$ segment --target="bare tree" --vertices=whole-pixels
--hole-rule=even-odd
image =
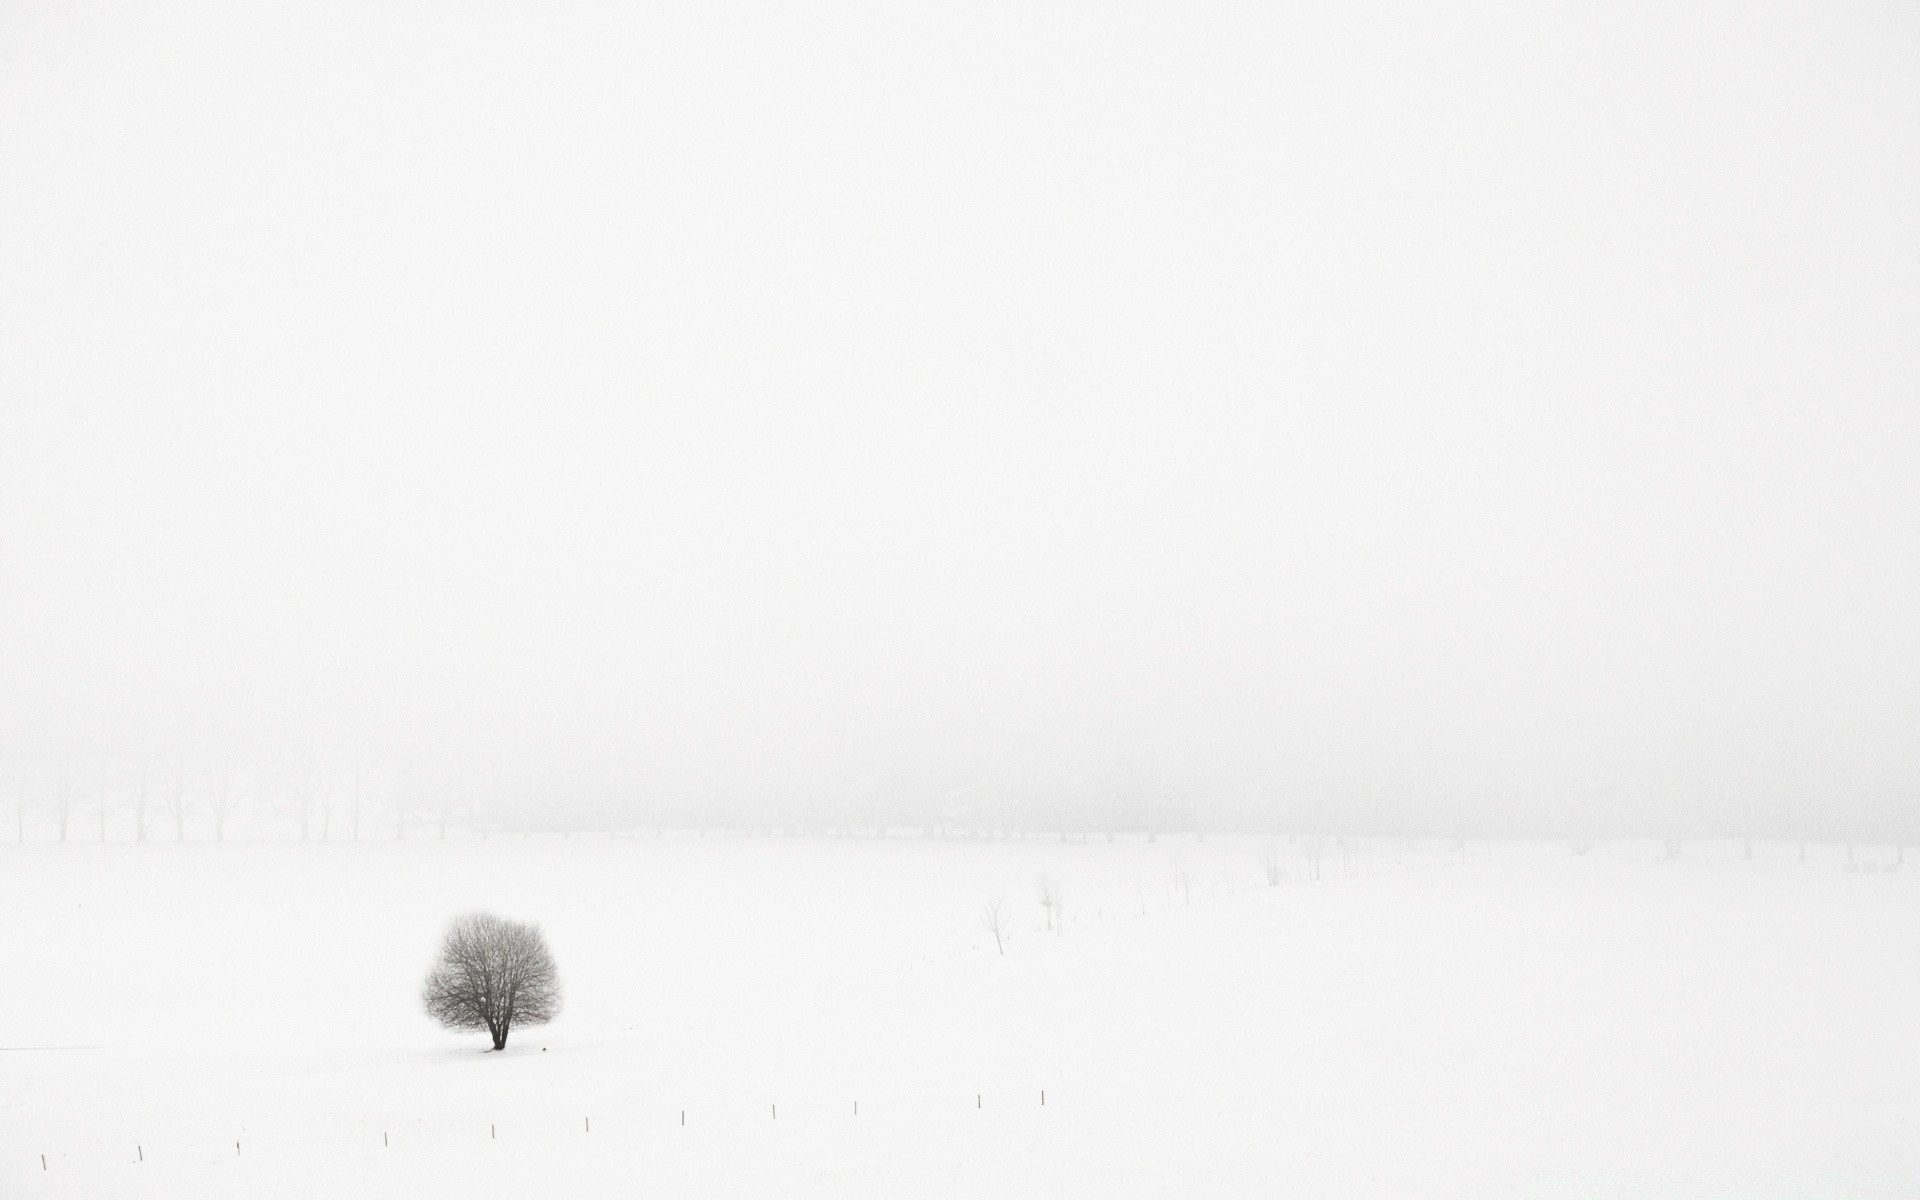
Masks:
[[[279,782],[280,801],[275,806],[278,813],[298,827],[300,841],[311,841],[315,815],[324,805],[323,776],[318,760],[301,757],[286,767]]]
[[[100,762],[96,778],[97,790],[96,801],[99,841],[105,843],[108,839],[108,824],[110,801],[110,760],[103,756]]]
[[[231,765],[223,761],[215,764],[208,770],[206,795],[208,810],[213,820],[216,840],[224,840],[224,831],[227,821],[238,806],[238,794]]]
[[[1004,940],[1007,922],[1003,897],[996,896],[988,901],[983,907],[980,917],[981,926],[993,934],[998,952],[1004,956]]]
[[[463,781],[455,779],[443,779],[433,790],[428,807],[430,815],[436,824],[438,841],[447,841],[449,824],[470,814],[472,808],[468,790]]]
[[[306,841],[311,839],[311,820],[314,801],[313,782],[305,763],[297,762],[285,770],[284,776],[278,781],[277,790],[279,794],[271,809],[298,827],[298,840]]]
[[[338,762],[331,758],[322,758],[315,766],[315,784],[316,800],[321,823],[319,840],[325,841],[329,840],[334,807],[335,782],[339,772]]]
[[[1269,886],[1276,886],[1285,878],[1281,850],[1277,839],[1268,839],[1263,845],[1261,862],[1264,873]]]
[[[322,754],[314,754],[295,761],[286,773],[284,784],[285,794],[284,814],[299,826],[299,840],[313,840],[316,818],[319,826],[319,840],[329,840],[334,783],[338,766]]]
[[[143,760],[134,762],[133,769],[134,773],[129,804],[135,818],[135,841],[143,843],[147,838],[147,826],[151,797],[151,779],[147,763]]]
[[[542,1024],[554,1019],[561,1006],[561,991],[555,964],[538,926],[519,923],[486,913],[471,913],[453,920],[445,935],[439,957],[423,985],[422,997],[427,1014],[449,1029],[488,1031],[495,1051],[504,1049],[513,1024]]]
[[[1050,876],[1042,874],[1039,878],[1037,885],[1037,893],[1039,901],[1046,913],[1048,930],[1060,934],[1063,922],[1060,916],[1062,897],[1058,882]]]
[[[55,786],[54,807],[59,825],[59,840],[63,842],[68,841],[68,826],[73,807],[73,790],[71,764],[63,759]]]
[[[1308,879],[1319,880],[1322,875],[1322,861],[1324,850],[1324,841],[1316,836],[1303,839],[1301,845],[1306,864]]]
[[[355,761],[350,797],[351,835],[353,841],[360,841],[360,830],[363,807],[365,764],[364,758],[360,758]]]
[[[176,841],[185,841],[185,822],[191,811],[192,795],[189,786],[189,765],[184,758],[174,762],[168,789],[162,796],[162,808],[171,818],[175,829]]]

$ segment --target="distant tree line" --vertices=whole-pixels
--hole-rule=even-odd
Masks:
[[[0,814],[14,841],[364,840],[433,839],[563,833],[733,832],[751,835],[883,837],[896,834],[980,840],[1045,838],[1069,843],[1234,832],[1286,835],[1493,837],[1656,837],[1672,844],[1714,838],[1901,844],[1920,844],[1920,805],[1890,803],[1817,819],[1759,807],[1684,820],[1627,814],[1606,822],[1573,820],[1548,797],[1537,817],[1494,822],[1463,808],[1459,813],[1330,797],[1275,795],[1139,770],[1065,771],[1052,764],[853,778],[841,786],[767,787],[748,794],[682,793],[611,774],[554,773],[463,758],[331,749],[270,753],[203,747],[151,751],[10,753],[0,744]]]

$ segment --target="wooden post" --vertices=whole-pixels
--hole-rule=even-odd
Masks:
[[[383,1131],[383,1147],[389,1147],[390,1145],[388,1132]]]
[[[590,1117],[584,1118],[585,1124],[585,1132],[590,1133]]]
[[[235,1145],[236,1147],[236,1155],[237,1157],[241,1156],[241,1145],[239,1141],[236,1141]]]
[[[497,1140],[497,1127],[493,1124],[490,1123],[490,1139],[494,1139]]]
[[[1041,1088],[1040,1095],[1040,1102],[1041,1106],[1045,1106],[1045,1090]]]
[[[681,1109],[680,1116],[680,1125],[684,1127],[685,1123],[685,1111]]]
[[[856,1117],[859,1113],[859,1107],[858,1102],[856,1099],[853,1104],[853,1113]]]
[[[138,1161],[143,1162],[144,1160],[143,1146],[137,1144],[137,1149]]]
[[[976,1105],[977,1109],[983,1107],[982,1102],[981,1094],[976,1094]]]
[[[47,1170],[46,1156],[43,1154],[40,1155],[44,1172]]]
[[[772,1119],[777,1119],[777,1105],[771,1105],[770,1107],[772,1115]]]

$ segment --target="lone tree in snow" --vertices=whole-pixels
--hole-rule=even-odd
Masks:
[[[1058,935],[1063,932],[1061,912],[1063,901],[1059,884],[1050,876],[1043,874],[1038,878],[1037,889],[1038,899],[1046,913],[1047,929]]]
[[[998,952],[1004,956],[1004,942],[1008,921],[1004,906],[1004,898],[996,896],[984,905],[980,917],[981,926],[994,936]]]
[[[456,918],[446,932],[439,959],[427,977],[422,994],[427,1014],[449,1029],[484,1029],[492,1036],[492,1050],[503,1050],[513,1024],[544,1024],[560,1010],[561,992],[555,963],[537,925],[526,925],[482,912]]]

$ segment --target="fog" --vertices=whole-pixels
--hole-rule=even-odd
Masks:
[[[258,787],[305,761],[368,762],[383,781],[455,776],[521,815],[609,811],[689,824],[1040,809],[1060,798],[1123,797],[1168,821],[1344,830],[1920,837],[1920,19],[1896,4],[1290,5],[196,4],[71,6],[15,0],[0,10],[0,760],[24,795],[89,764],[233,760]]]

